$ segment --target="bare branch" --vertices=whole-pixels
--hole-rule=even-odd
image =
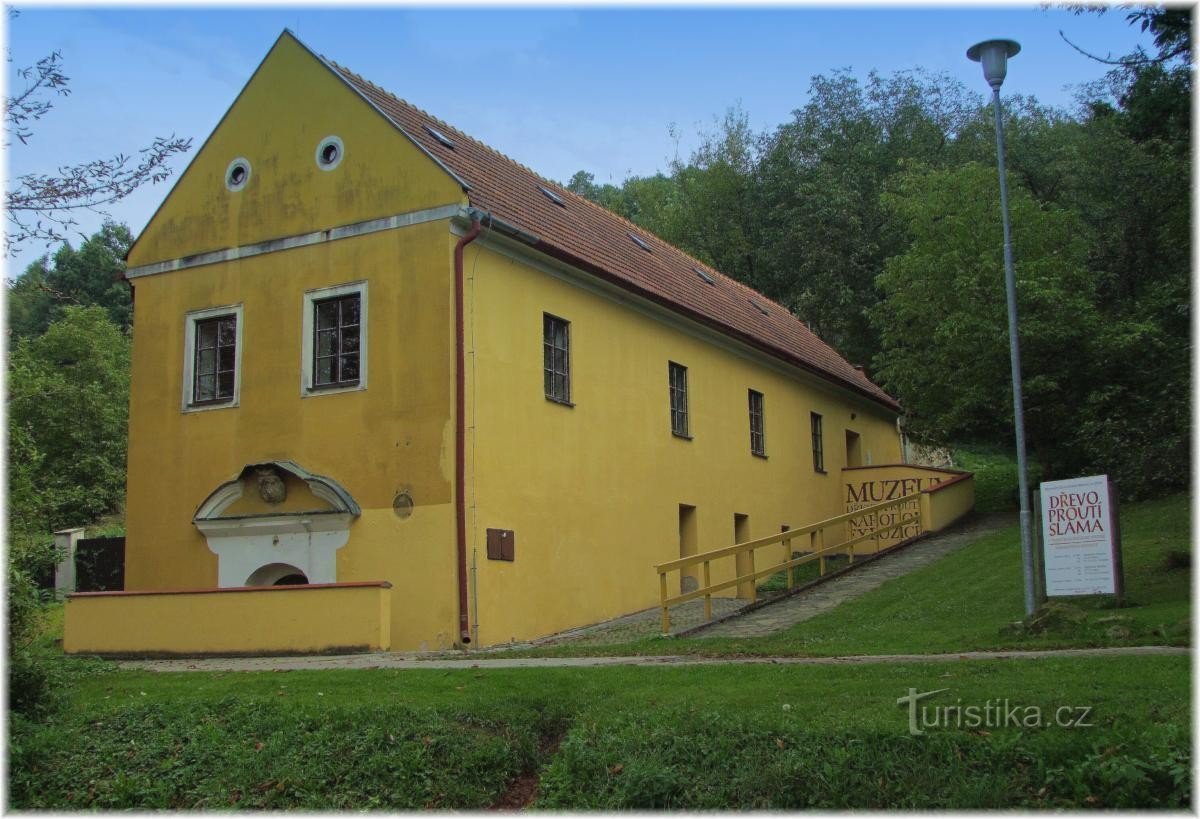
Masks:
[[[1129,68],[1148,65],[1160,61],[1155,58],[1150,58],[1140,47],[1131,55],[1120,57],[1113,57],[1111,53],[1104,57],[1093,54],[1080,47],[1067,38],[1064,32],[1060,28],[1059,33],[1061,38],[1072,48],[1082,55],[1103,64]]]
[[[42,93],[51,91],[60,96],[69,95],[68,78],[61,71],[61,53],[57,51],[42,59],[34,66],[20,69],[17,73],[26,83],[25,89],[14,96],[5,99],[5,131],[16,138],[25,145],[32,135],[31,124],[39,120],[53,108],[52,100],[40,98]]]

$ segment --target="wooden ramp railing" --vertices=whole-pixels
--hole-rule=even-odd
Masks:
[[[821,575],[825,575],[827,554],[845,551],[851,564],[854,559],[854,546],[873,539],[877,546],[881,536],[888,537],[897,530],[911,523],[921,521],[921,510],[892,519],[881,525],[879,512],[921,499],[921,493],[917,492],[894,500],[866,507],[812,524],[754,540],[658,564],[654,567],[659,576],[663,636],[670,636],[670,607],[703,597],[705,620],[712,620],[712,594],[745,583],[751,584],[751,600],[757,597],[756,580],[782,571],[786,572],[788,590],[794,586],[793,568],[819,559]],[[719,559],[734,558],[736,575],[736,556],[776,544],[782,544],[782,560],[765,568],[716,583],[711,583],[711,563]],[[697,589],[668,597],[668,574],[676,570],[682,575],[684,570],[697,565],[702,565],[702,583]],[[829,547],[824,544],[826,529],[860,518],[867,519],[872,515],[875,523],[862,533]],[[811,541],[815,533],[815,549],[798,557],[792,558],[791,541],[808,535]]]

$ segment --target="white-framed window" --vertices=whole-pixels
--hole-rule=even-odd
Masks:
[[[185,314],[185,339],[182,410],[188,412],[234,407],[239,404],[243,339],[243,306],[238,304],[191,311]]]
[[[301,371],[301,392],[304,396],[366,389],[368,368],[368,290],[366,280],[306,291],[303,300],[303,331]]]

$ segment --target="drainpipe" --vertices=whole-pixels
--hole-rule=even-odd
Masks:
[[[455,346],[455,411],[456,423],[455,446],[455,495],[457,582],[460,640],[463,645],[471,643],[468,612],[466,541],[465,459],[465,364],[464,341],[464,248],[478,237],[481,231],[481,223],[477,212],[470,210],[471,228],[457,243],[454,250]]]

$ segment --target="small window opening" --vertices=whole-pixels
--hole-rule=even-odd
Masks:
[[[757,301],[753,299],[749,299],[750,303],[760,312],[765,316],[769,316],[769,313],[766,307]]]
[[[318,143],[316,154],[316,162],[319,168],[328,171],[332,170],[338,166],[344,155],[344,146],[342,140],[336,136],[328,136]]]
[[[814,412],[810,413],[813,462],[814,470],[821,473],[825,472],[823,456],[823,447],[822,416]]]
[[[226,188],[232,192],[236,192],[242,190],[248,182],[251,172],[250,163],[245,158],[237,158],[231,162],[227,169],[225,180]]]
[[[544,313],[543,318],[544,379],[545,396],[548,400],[569,405],[571,401],[570,376],[570,326],[568,321]]]
[[[669,395],[672,433],[678,437],[689,438],[688,402],[687,387],[687,367],[673,362],[669,362]]]
[[[714,278],[701,268],[694,266],[692,269],[702,281],[709,285],[715,286],[716,282]]]
[[[428,125],[423,125],[424,130],[431,136],[440,143],[451,150],[455,150],[455,143],[440,131]]]
[[[642,249],[648,252],[652,252],[651,246],[645,241],[639,237],[631,233],[628,233],[629,238]]]
[[[565,201],[556,193],[543,186],[538,185],[538,190],[555,204],[564,208],[566,207]]]
[[[749,390],[748,395],[751,453],[757,456],[765,457],[764,413],[763,408],[763,394],[754,390]]]

